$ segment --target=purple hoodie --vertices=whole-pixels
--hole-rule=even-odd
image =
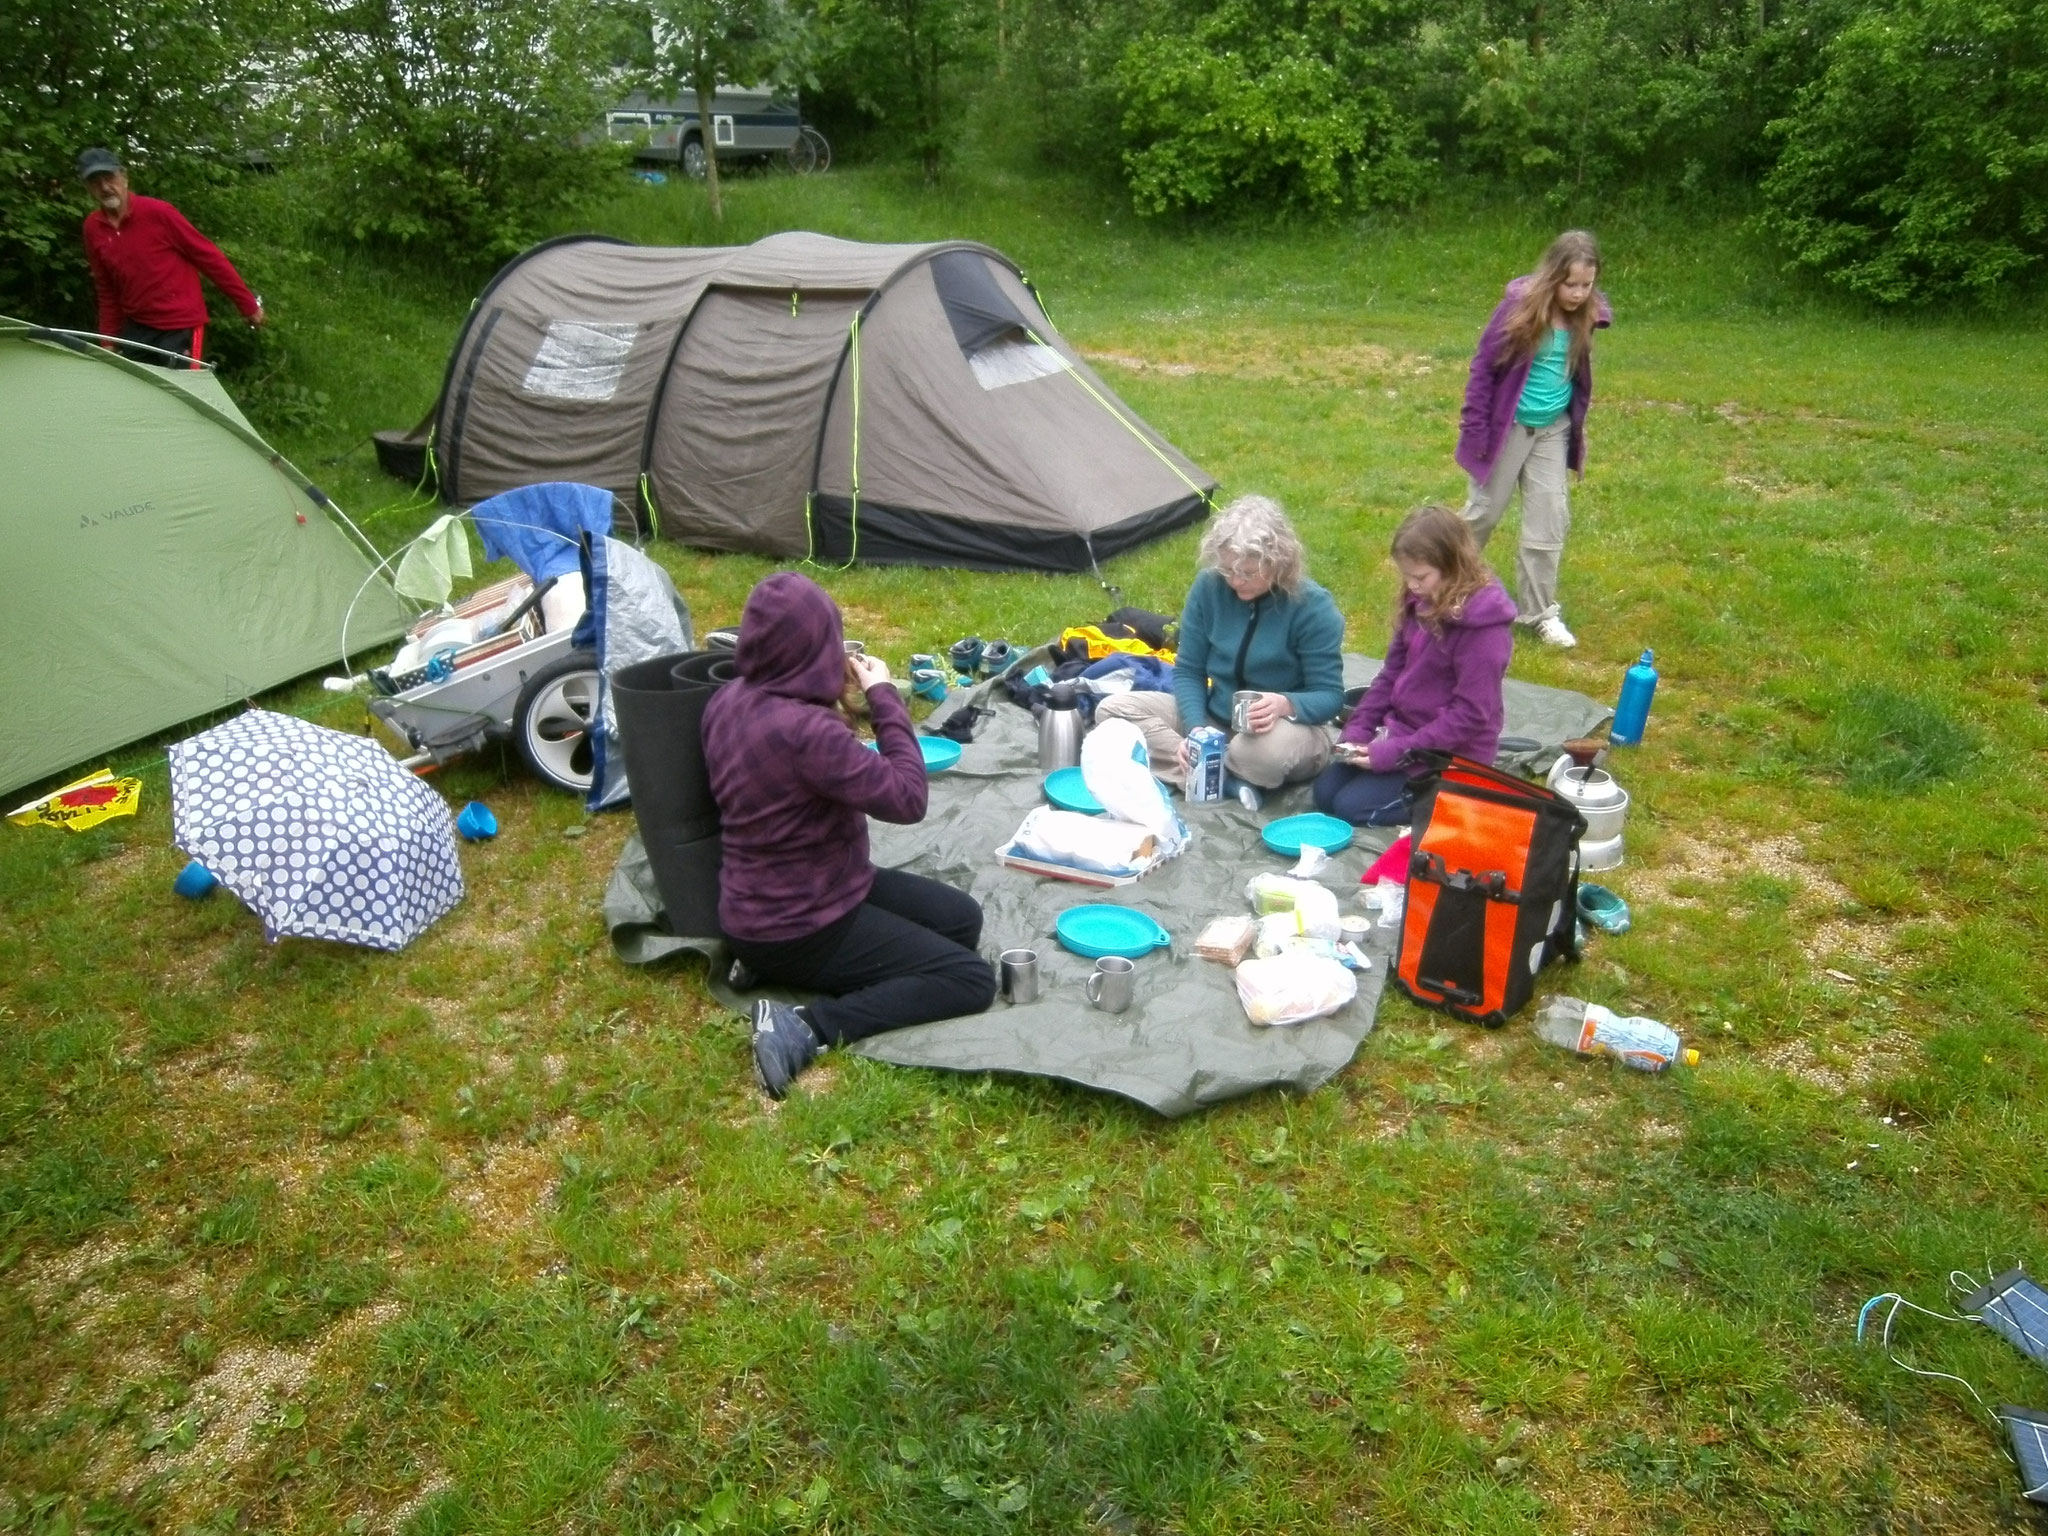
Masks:
[[[1532,278],[1524,275],[1511,281],[1480,337],[1471,366],[1461,417],[1455,462],[1477,481],[1486,481],[1509,431],[1533,362],[1534,355],[1511,361],[1505,325],[1516,300]],[[1572,376],[1567,467],[1583,474],[1585,447],[1584,425],[1594,390],[1590,354]],[[1595,329],[1608,328],[1612,322],[1612,312],[1605,295],[1596,290],[1591,301],[1596,305]]]
[[[817,933],[862,903],[875,875],[868,853],[867,816],[905,825],[921,820],[927,808],[928,773],[904,703],[890,685],[868,689],[879,751],[868,751],[834,707],[846,679],[840,614],[829,595],[803,575],[782,571],[757,584],[745,605],[735,657],[739,678],[718,690],[703,714],[703,751],[722,822],[721,926],[729,937],[758,942],[787,941]]]
[[[1411,752],[1447,751],[1491,765],[1503,724],[1502,680],[1511,655],[1515,603],[1497,578],[1467,599],[1459,616],[1443,618],[1441,636],[1432,635],[1415,615],[1416,599],[1407,596],[1383,666],[1343,730],[1341,740],[1369,746],[1370,767],[1375,772],[1393,772]],[[1375,741],[1375,732],[1384,723],[1388,735]]]

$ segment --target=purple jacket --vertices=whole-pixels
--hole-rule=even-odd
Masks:
[[[1411,752],[1449,751],[1489,765],[1494,759],[1503,722],[1502,680],[1512,652],[1512,624],[1517,607],[1497,578],[1468,598],[1460,615],[1443,619],[1441,636],[1433,636],[1415,615],[1415,598],[1406,599],[1383,666],[1343,730],[1341,740],[1369,746],[1370,767],[1377,772],[1393,772]],[[1375,741],[1375,733],[1384,723],[1387,735]]]
[[[1515,412],[1534,360],[1532,356],[1510,361],[1505,331],[1508,315],[1530,277],[1512,279],[1480,337],[1471,366],[1461,416],[1456,461],[1474,479],[1485,482],[1514,421]],[[1585,445],[1584,425],[1594,389],[1590,354],[1573,375],[1573,391],[1569,409],[1568,469],[1583,473]],[[1596,290],[1591,300],[1596,306],[1595,329],[1610,327],[1613,313],[1604,294]]]
[[[702,741],[712,792],[722,818],[721,926],[729,937],[758,942],[794,940],[822,930],[862,903],[873,885],[866,817],[904,824],[919,822],[927,808],[928,781],[922,755],[903,700],[886,684],[867,691],[880,751],[867,750],[834,707],[846,679],[840,614],[830,597],[806,576],[782,571],[757,584],[745,605],[736,652],[737,679],[718,690],[703,714]]]

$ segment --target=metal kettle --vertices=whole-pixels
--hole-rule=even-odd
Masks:
[[[1084,728],[1077,702],[1077,690],[1071,680],[1054,683],[1038,720],[1038,766],[1042,772],[1078,765]]]

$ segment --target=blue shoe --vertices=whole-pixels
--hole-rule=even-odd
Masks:
[[[944,702],[949,691],[946,673],[938,668],[913,667],[909,673],[913,694],[935,703]]]
[[[1007,672],[1016,658],[1016,653],[1008,641],[999,639],[986,642],[979,663],[979,672],[985,677],[996,678]]]
[[[816,1058],[822,1044],[793,1005],[762,998],[755,1003],[753,1013],[754,1031],[752,1039],[756,1076],[760,1087],[774,1100],[784,1099],[793,1080]]]
[[[983,643],[979,637],[971,636],[957,641],[949,648],[949,658],[956,673],[965,674],[971,678],[979,665],[983,652]]]
[[[1596,883],[1582,881],[1578,887],[1577,910],[1586,923],[1605,933],[1616,935],[1627,933],[1632,925],[1627,903],[1610,889]]]

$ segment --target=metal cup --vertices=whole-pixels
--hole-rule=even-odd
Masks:
[[[1231,709],[1231,727],[1234,732],[1242,733],[1251,731],[1250,713],[1253,704],[1260,696],[1259,691],[1241,690],[1233,693]]]
[[[1130,959],[1118,956],[1105,956],[1098,960],[1095,970],[1086,981],[1084,989],[1090,1004],[1102,1011],[1119,1014],[1127,1010],[1134,1000],[1135,966]]]
[[[1002,995],[1010,1004],[1026,1004],[1036,1001],[1040,992],[1039,957],[1035,950],[1027,948],[1004,950],[999,957],[1000,982]]]

